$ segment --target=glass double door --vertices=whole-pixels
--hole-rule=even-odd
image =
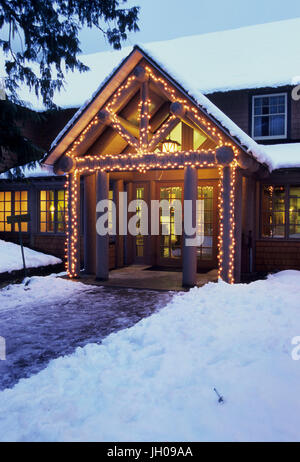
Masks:
[[[182,267],[183,229],[184,211],[183,202],[184,196],[183,183],[161,184],[158,184],[158,196],[159,200],[165,200],[169,203],[170,211],[160,209],[160,233],[158,241],[157,255],[158,265],[174,267]],[[197,259],[198,269],[211,269],[217,267],[217,206],[216,202],[217,184],[212,181],[198,182],[198,200],[201,200],[198,225],[203,236],[201,245],[197,246]],[[182,233],[178,234],[178,229],[175,224],[176,213],[175,208],[171,206],[175,201],[180,201],[182,205]]]

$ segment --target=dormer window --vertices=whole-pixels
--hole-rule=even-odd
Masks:
[[[287,137],[287,93],[277,93],[279,94],[255,95],[252,98],[252,137],[256,140],[283,139]]]

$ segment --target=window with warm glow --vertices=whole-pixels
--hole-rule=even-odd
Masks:
[[[11,224],[7,224],[7,217],[12,215],[12,192],[8,191],[1,191],[0,194],[0,231],[4,232],[8,232],[12,231],[12,229]]]
[[[203,229],[200,225],[200,230],[203,232],[204,236],[203,244],[197,248],[197,255],[200,260],[211,260],[213,257],[213,228],[214,230],[213,221],[214,214],[213,211],[213,196],[214,190],[213,186],[198,186],[198,200],[204,201],[204,213],[202,218],[203,220]]]
[[[139,187],[137,188],[136,189],[136,199],[137,201],[136,214],[139,219],[137,223],[137,227],[140,228],[140,221],[142,217],[142,208],[140,204],[140,201],[144,200],[144,189],[143,187]],[[143,257],[144,255],[144,236],[139,232],[137,236],[136,237],[136,256],[139,257]]]
[[[261,231],[262,238],[296,239],[300,239],[300,186],[284,185],[267,185],[263,187],[262,196],[262,208]]]
[[[182,235],[175,235],[175,212],[174,207],[170,207],[170,212],[166,216],[161,213],[160,220],[161,229],[163,225],[168,231],[168,235],[163,235],[161,232],[160,241],[160,253],[161,257],[166,258],[179,259],[181,255]],[[182,200],[182,188],[178,186],[172,186],[168,187],[160,187],[160,200],[167,200],[171,205],[174,200]]]
[[[28,192],[26,191],[15,191],[14,196],[14,214],[17,215],[23,215],[28,213]],[[23,222],[22,224],[21,222],[21,231],[23,232],[27,232],[28,230],[28,224],[27,222]],[[15,228],[18,227],[18,224],[15,224]],[[17,229],[14,230],[17,231]]]
[[[40,193],[40,232],[51,233],[65,233],[65,228],[66,204],[65,190],[41,190]]]
[[[28,191],[0,191],[0,232],[19,232],[18,223],[12,224],[7,224],[7,217],[17,215],[28,214]],[[28,232],[28,223],[23,222],[25,223],[21,223],[21,232]]]

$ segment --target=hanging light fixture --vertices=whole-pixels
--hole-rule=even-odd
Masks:
[[[175,140],[173,140],[169,138],[162,142],[162,152],[167,153],[173,153],[177,151],[178,151],[178,147],[180,146],[180,143]]]

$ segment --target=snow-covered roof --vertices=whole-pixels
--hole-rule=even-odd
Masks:
[[[300,80],[300,67],[299,40],[300,18],[287,20],[251,26],[230,30],[178,38],[171,40],[141,44],[141,48],[149,53],[154,59],[163,64],[176,79],[177,75],[186,89],[192,89],[194,93],[211,93],[217,91],[224,91],[249,88],[270,87],[293,84]],[[130,53],[132,47],[127,47],[119,51],[106,51],[81,56],[81,60],[92,70],[83,74],[76,72],[67,74],[66,79],[65,89],[55,96],[54,102],[62,107],[79,107],[87,100],[99,85],[112,71],[122,59]],[[32,104],[33,108],[42,109],[42,103],[36,100],[34,92],[30,93],[23,88],[21,96]]]
[[[280,144],[268,145],[261,146],[270,160],[270,169],[273,170],[281,168],[293,168],[297,167],[300,168],[300,143],[284,143]]]
[[[196,89],[188,85],[188,82],[181,77],[181,72],[177,72],[173,69],[166,68],[165,63],[158,61],[155,56],[151,56],[148,49],[146,52],[140,47],[137,47],[127,56],[132,57],[135,53],[140,54],[140,57],[148,57],[155,66],[159,65],[159,70],[166,72],[169,77],[178,85],[179,84],[181,88],[199,107],[203,109],[217,121],[233,137],[243,146],[246,151],[252,154],[260,162],[271,166],[271,162],[263,148],[259,145],[202,93]],[[57,150],[56,147],[60,142],[68,131],[82,116],[85,111],[103,90],[109,79],[114,73],[119,71],[124,61],[124,57],[119,64],[104,80],[97,89],[78,110],[63,129],[56,137],[51,146],[51,151]],[[71,137],[67,137],[70,145],[74,140],[81,130],[76,130],[76,126],[74,132]],[[53,154],[51,160],[45,160],[53,164]],[[64,143],[63,152],[66,148]],[[55,156],[58,154],[55,151]]]
[[[33,167],[28,164],[25,165],[22,170],[22,174],[23,178],[32,178],[47,177],[56,176],[53,171],[53,167],[49,165],[42,164],[36,163],[37,164]],[[13,175],[14,169],[10,169],[10,170],[0,174],[0,180],[4,180],[11,179]]]

